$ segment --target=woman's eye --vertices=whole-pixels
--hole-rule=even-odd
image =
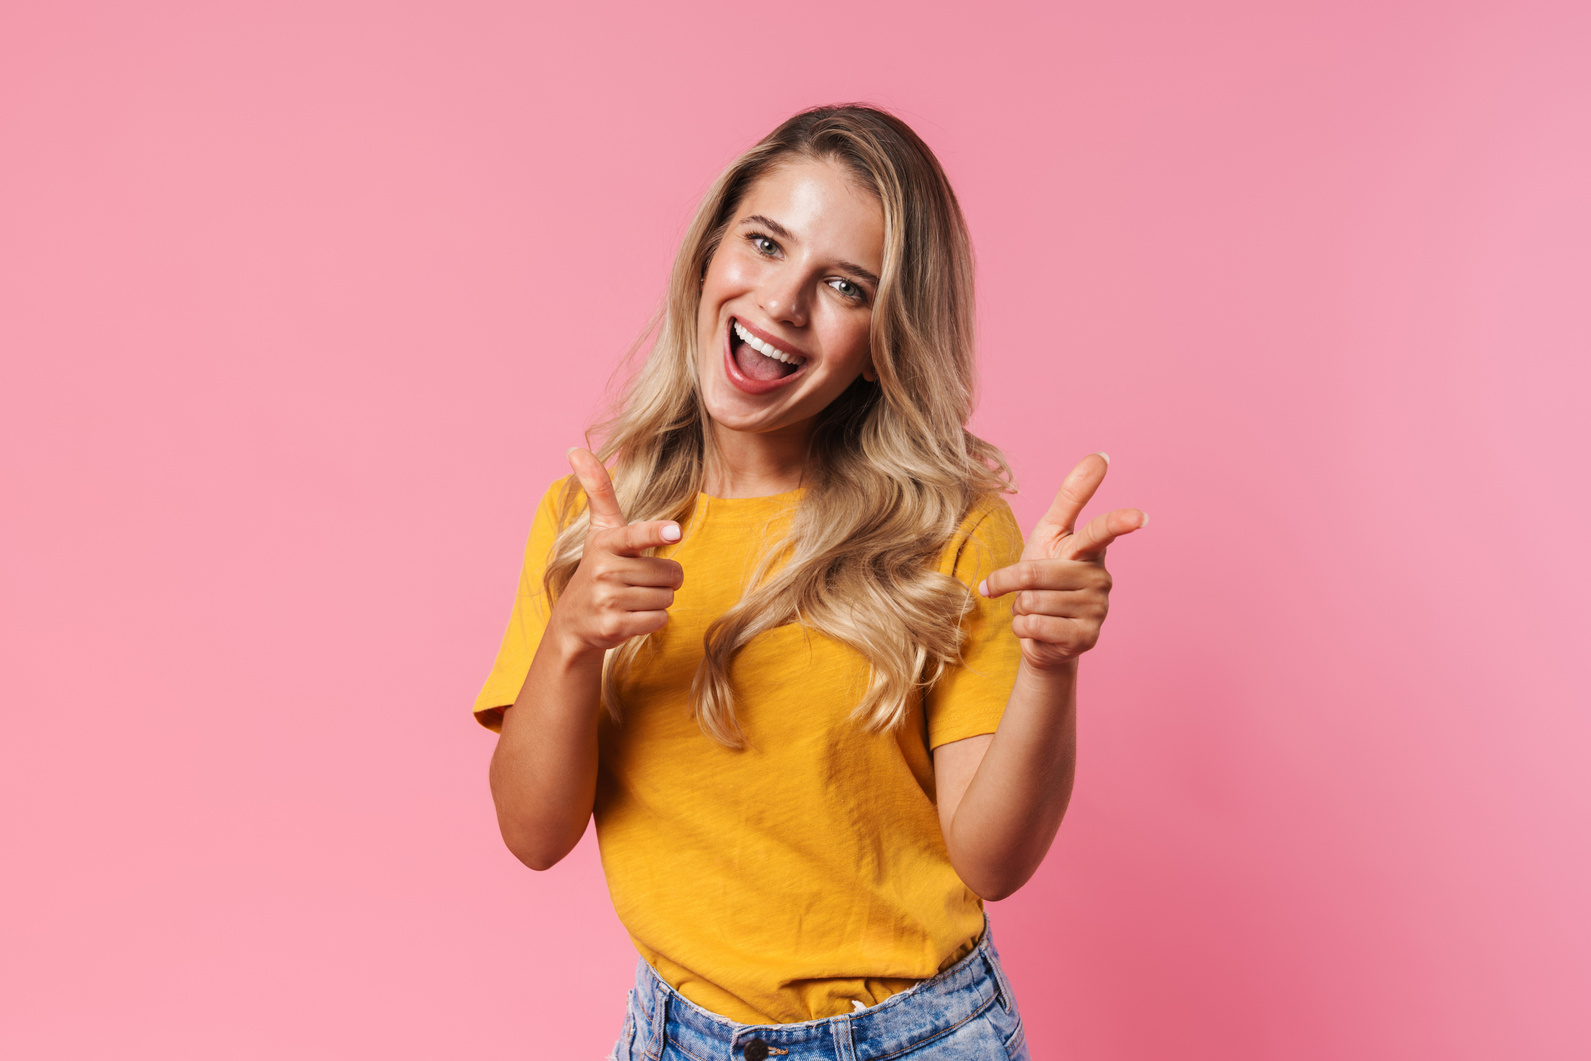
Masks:
[[[847,298],[859,299],[863,293],[859,286],[850,281],[841,278],[837,278],[830,281],[831,286]]]
[[[768,237],[759,235],[755,235],[751,237],[754,247],[761,253],[768,256],[772,256],[778,252],[778,244]]]

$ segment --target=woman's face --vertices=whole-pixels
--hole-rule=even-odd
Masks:
[[[795,158],[775,167],[747,190],[706,270],[698,316],[699,383],[708,413],[719,430],[761,434],[810,428],[810,421],[862,374],[873,379],[868,332],[882,264],[884,225],[880,201],[836,163]]]

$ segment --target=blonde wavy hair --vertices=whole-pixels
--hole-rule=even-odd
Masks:
[[[870,662],[870,682],[854,716],[870,731],[888,730],[905,720],[912,697],[960,657],[963,618],[973,606],[966,586],[936,570],[936,560],[961,521],[980,499],[1010,488],[1011,472],[1000,451],[965,428],[975,400],[973,267],[970,243],[958,201],[936,157],[904,121],[873,107],[850,105],[811,109],[789,119],[727,167],[707,193],[681,243],[649,354],[606,418],[592,429],[593,450],[612,467],[616,497],[630,520],[688,520],[703,485],[707,418],[698,384],[700,279],[748,189],[779,163],[795,158],[834,161],[878,195],[884,218],[883,265],[869,330],[876,384],[859,378],[818,416],[802,485],[806,487],[786,537],[770,547],[740,600],[709,627],[692,690],[695,715],[705,733],[730,747],[744,747],[730,665],[738,651],[763,632],[795,621],[861,653]],[[543,580],[549,600],[556,600],[578,566],[589,519],[578,482],[571,476],[560,500],[560,528]],[[602,699],[616,721],[622,715],[616,685],[634,665],[647,638],[634,638],[607,655]]]

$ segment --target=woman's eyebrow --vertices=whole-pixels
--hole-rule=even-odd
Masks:
[[[794,240],[793,235],[783,226],[775,220],[759,214],[760,215],[750,215],[741,219],[739,224],[743,225],[750,224],[756,224],[766,228],[776,236],[786,240]]]
[[[796,239],[786,228],[776,221],[762,214],[745,216],[737,223],[741,225],[754,224],[766,229],[776,237],[792,242]],[[870,271],[854,263],[846,261],[835,262],[836,267],[876,287],[880,284],[879,278]]]
[[[879,278],[871,272],[860,266],[846,261],[835,262],[836,267],[853,275],[869,283],[876,288],[881,284]]]

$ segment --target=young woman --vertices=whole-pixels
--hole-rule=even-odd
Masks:
[[[1107,471],[1103,454],[1079,463],[1026,545],[1004,500],[1010,474],[998,450],[965,430],[974,395],[971,249],[958,203],[935,157],[902,121],[870,107],[832,107],[797,114],[731,165],[708,193],[679,251],[655,345],[591,451],[571,449],[573,476],[552,484],[535,515],[510,626],[475,712],[501,735],[491,765],[492,790],[505,843],[529,867],[546,870],[575,846],[593,815],[613,903],[641,956],[617,1059],[1026,1058],[1021,1021],[987,929],[981,901],[1010,895],[1033,874],[1054,838],[1073,786],[1077,657],[1095,643],[1107,606],[1106,545],[1147,522],[1140,510],[1116,510],[1077,529],[1078,516]]]

